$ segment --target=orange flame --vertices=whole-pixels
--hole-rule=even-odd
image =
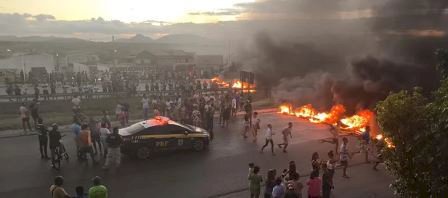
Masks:
[[[317,110],[315,110],[311,104],[306,104],[308,105],[305,105],[296,109],[294,112],[294,114],[298,117],[306,118],[310,118],[316,115],[317,114]]]
[[[290,104],[284,104],[279,107],[280,111],[279,113],[291,115],[292,114],[292,110],[290,109],[292,109],[292,105]]]
[[[355,115],[340,120],[343,125],[341,128],[344,129],[356,131],[363,132],[365,131],[365,127],[369,125],[369,122],[374,113],[369,110],[363,110],[361,111],[360,111]]]
[[[316,123],[321,123],[334,124],[338,122],[340,118],[345,112],[346,110],[344,106],[339,104],[338,105],[334,105],[331,109],[329,113],[323,112],[324,113],[319,113],[314,116],[311,118],[310,119],[311,122]]]
[[[211,79],[212,82],[217,84],[219,87],[227,88],[231,85],[220,78],[219,77],[215,77]]]
[[[244,92],[248,92],[253,93],[257,91],[253,88],[255,88],[255,84],[245,83],[247,82],[242,82],[239,80],[234,80],[233,85],[232,83],[232,88],[237,89],[242,89],[244,87],[243,93]],[[249,88],[250,88],[250,90],[246,90]]]

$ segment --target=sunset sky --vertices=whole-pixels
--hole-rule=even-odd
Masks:
[[[125,22],[142,22],[148,20],[155,20],[171,22],[191,22],[200,23],[220,21],[230,21],[237,20],[238,14],[235,13],[237,4],[253,2],[255,0],[160,0],[0,0],[0,12],[7,13],[27,13],[32,15],[45,14],[54,16],[57,20],[83,20],[93,18],[101,17],[107,20],[119,20]]]
[[[32,36],[30,35],[75,37],[93,40],[109,40],[113,34],[116,38],[130,37],[138,33],[155,38],[171,34],[192,34],[209,37],[249,36],[256,32],[275,32],[295,36],[306,33],[313,35],[317,33],[340,30],[341,32],[364,32],[372,30],[398,35],[436,36],[445,35],[447,31],[439,24],[445,24],[433,18],[442,19],[438,16],[448,15],[448,10],[444,8],[448,1],[438,0],[413,1],[409,0],[241,0],[0,0],[0,35]],[[357,27],[349,31],[345,25],[350,24],[350,28]],[[408,23],[407,17],[412,17],[412,23]]]

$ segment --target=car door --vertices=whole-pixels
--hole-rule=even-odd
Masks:
[[[166,127],[168,127],[167,131],[170,135],[173,138],[171,139],[170,140],[170,145],[177,149],[182,149],[189,148],[189,147],[191,144],[189,140],[189,130],[177,125],[173,125],[171,124]]]

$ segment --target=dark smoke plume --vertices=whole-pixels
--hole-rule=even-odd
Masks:
[[[331,44],[318,39],[301,39],[285,42],[275,40],[281,40],[273,35],[263,34],[256,35],[254,49],[246,58],[246,62],[256,73],[258,82],[261,86],[272,87],[273,96],[277,99],[286,99],[301,104],[311,103],[322,109],[328,109],[332,104],[339,103],[346,105],[352,112],[360,108],[372,108],[378,101],[384,99],[390,92],[421,86],[428,92],[434,88],[439,81],[439,76],[435,69],[435,58],[434,53],[436,49],[448,46],[448,38],[446,34],[448,21],[448,0],[424,0],[420,1],[400,0],[386,0],[380,5],[369,6],[374,16],[366,19],[356,19],[371,27],[370,31],[363,36],[353,36],[351,41],[344,40],[351,32],[344,34],[326,34],[336,41]],[[370,44],[368,49],[364,48],[367,39]],[[327,1],[314,1],[318,4]]]

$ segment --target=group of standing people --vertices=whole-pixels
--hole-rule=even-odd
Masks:
[[[75,195],[71,195],[65,190],[64,185],[64,177],[60,176],[58,176],[54,178],[54,184],[50,186],[50,187],[49,191],[52,198],[107,198],[109,194],[106,186],[102,184],[102,178],[98,176],[95,176],[92,180],[92,185],[88,190],[86,193],[83,186],[77,186],[75,189]]]
[[[103,119],[100,121],[95,120],[94,118],[90,118],[90,122],[81,124],[76,119],[72,126],[72,130],[76,146],[76,150],[77,156],[79,160],[87,162],[87,153],[91,159],[93,164],[97,164],[99,160],[95,156],[99,155],[106,159],[103,168],[104,169],[108,169],[111,164],[113,164],[117,167],[120,167],[121,157],[120,146],[123,141],[122,137],[119,135],[119,131],[118,127],[113,127],[111,133],[110,129],[111,129],[110,123],[107,119]]]
[[[249,163],[249,172],[248,176],[249,184],[250,198],[259,198],[261,194],[261,187],[264,182],[264,188],[263,197],[268,198],[302,198],[302,190],[304,186],[299,180],[300,176],[296,169],[296,165],[294,161],[290,161],[287,169],[284,169],[281,175],[278,175],[276,169],[271,169],[267,171],[267,176],[265,179],[260,173],[260,167],[255,165],[254,163]]]

